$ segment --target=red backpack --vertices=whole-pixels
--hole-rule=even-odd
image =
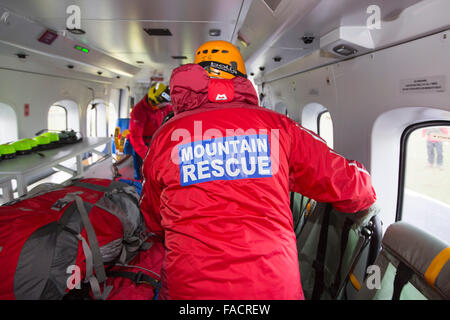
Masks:
[[[0,207],[0,299],[25,299],[29,300],[44,299],[61,299],[72,289],[80,287],[80,282],[88,284],[95,299],[105,299],[113,289],[105,270],[105,266],[112,266],[118,263],[127,263],[136,257],[139,249],[144,249],[152,243],[146,242],[149,236],[146,232],[144,221],[139,209],[139,197],[134,188],[124,183],[103,179],[83,179],[66,186],[44,184],[35,189],[26,197]]]

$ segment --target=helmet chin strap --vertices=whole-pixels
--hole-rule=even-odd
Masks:
[[[148,96],[147,94],[146,99],[148,101],[146,101],[149,106],[154,110],[155,110],[159,109],[158,104],[157,104],[148,97]]]

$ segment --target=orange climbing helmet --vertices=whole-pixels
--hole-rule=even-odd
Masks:
[[[229,42],[220,40],[218,41],[210,41],[205,43],[198,48],[195,54],[195,64],[199,64],[201,66],[207,71],[210,77],[227,79],[231,79],[237,76],[247,77],[246,73],[245,64],[238,48]]]

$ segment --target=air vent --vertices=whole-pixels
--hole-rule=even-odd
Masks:
[[[172,36],[172,34],[169,29],[159,28],[144,28],[144,31],[151,36]]]
[[[187,59],[187,56],[183,56],[179,55],[181,56],[172,56],[173,60],[174,59],[180,60]]]
[[[265,3],[269,8],[272,12],[276,12],[275,11],[279,5],[281,1],[282,0],[264,0]]]

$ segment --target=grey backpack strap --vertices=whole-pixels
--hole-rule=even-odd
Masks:
[[[106,281],[106,275],[103,263],[100,249],[95,231],[91,223],[83,201],[79,196],[75,196],[76,204],[86,231],[91,250],[92,250],[93,260],[93,264],[96,276],[100,283]]]
[[[86,261],[86,278],[89,282],[94,296],[94,299],[98,300],[102,299],[102,295],[100,287],[100,285],[97,278],[94,276],[93,271],[93,257],[92,252],[85,238],[80,235],[82,234],[76,234],[77,238],[82,242],[82,246]]]
[[[112,291],[112,287],[106,286],[106,275],[100,249],[95,231],[90,220],[82,198],[74,194],[70,194],[65,197],[72,197],[75,201],[76,207],[80,215],[84,228],[86,231],[89,243],[78,233],[77,237],[82,243],[83,251],[85,255],[86,263],[86,277],[90,284],[95,299],[106,299],[107,295]],[[101,292],[100,283],[105,283],[104,292]],[[93,272],[95,269],[95,277]]]

